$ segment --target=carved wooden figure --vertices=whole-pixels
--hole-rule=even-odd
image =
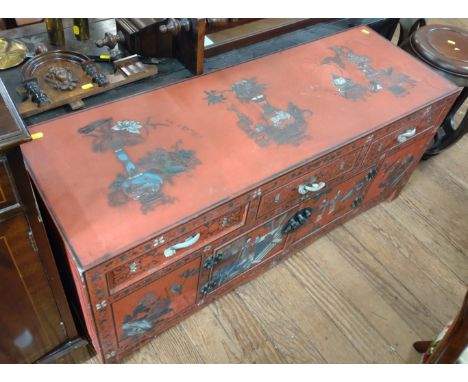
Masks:
[[[280,259],[346,220],[382,201],[396,196],[407,180],[458,93],[458,88],[366,27],[359,27],[336,35],[194,79],[80,112],[33,127],[32,132],[42,131],[45,137],[23,146],[23,150],[30,173],[61,236],[75,281],[90,336],[102,362],[115,362],[156,335],[222,294],[265,270]]]

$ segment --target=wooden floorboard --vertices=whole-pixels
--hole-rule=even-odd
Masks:
[[[347,295],[340,292],[329,277],[313,262],[309,262],[299,253],[293,261],[292,259],[285,264],[288,269],[303,285],[304,288],[312,299],[317,302],[318,306],[327,316],[329,321],[334,323],[338,328],[349,340],[354,346],[356,352],[361,355],[366,363],[393,363],[402,361],[390,345],[370,323],[365,316],[349,299]]]
[[[420,357],[410,346],[415,340],[432,338],[440,329],[442,324],[451,319],[461,305],[468,283],[468,135],[461,141],[440,155],[420,163],[402,194],[391,203],[383,203],[331,232],[269,271],[225,296],[154,339],[144,347],[124,359],[124,363],[416,363]],[[468,27],[468,20],[429,19],[429,23],[443,23]]]
[[[421,271],[425,258],[424,249],[412,235],[407,234],[406,230],[387,214],[382,212],[383,208],[376,208],[372,213],[364,214],[356,218],[354,222],[346,225],[346,230],[365,247],[370,256],[408,291],[413,295],[416,300],[426,307],[428,314],[438,319],[440,325],[450,320],[451,314],[457,305],[449,299],[447,293],[435,283],[432,277]],[[413,257],[416,252],[420,254],[422,263]],[[450,307],[449,314],[445,311]],[[430,268],[425,267],[428,273]]]
[[[256,318],[252,315],[239,295],[235,293],[229,293],[220,300],[213,303],[208,307],[225,330],[230,340],[237,342],[241,351],[239,359],[239,363],[283,363],[286,361],[283,355],[278,351],[277,347],[265,327],[259,324]]]
[[[371,283],[365,273],[348,261],[341,248],[328,237],[324,237],[318,241],[315,248],[310,247],[304,250],[306,261],[311,262],[314,266],[331,279],[334,286],[344,296],[364,315],[366,320],[373,328],[379,332],[379,337],[385,338],[386,342],[383,346],[388,351],[395,351],[403,361],[411,361],[410,357],[414,355],[411,349],[411,339],[420,336],[404,319],[397,310],[393,309],[393,301],[384,298],[382,288]],[[384,361],[379,358],[380,363]]]
[[[356,363],[364,360],[355,347],[339,329],[334,322],[330,321],[328,316],[320,307],[316,300],[312,299],[299,280],[284,266],[279,266],[272,272],[268,272],[263,276],[255,280],[250,285],[236,289],[236,293],[240,295],[253,314],[257,317],[259,322],[270,334],[279,350],[289,363]]]

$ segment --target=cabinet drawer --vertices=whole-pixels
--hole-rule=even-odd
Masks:
[[[382,154],[396,147],[411,141],[421,133],[428,130],[436,128],[436,123],[440,113],[445,104],[443,103],[437,103],[439,104],[432,105],[418,111],[405,118],[390,125],[389,128],[390,133],[376,140],[372,143],[366,158],[369,161],[375,161],[379,159]]]
[[[12,180],[10,176],[7,158],[0,156],[0,209],[7,207],[17,202],[17,197],[16,197],[12,183]]]
[[[200,257],[124,297],[112,303],[112,315],[119,348],[136,342],[158,330],[158,326],[194,304],[196,300],[200,262]]]
[[[340,158],[335,160],[329,164],[316,169],[298,178],[293,181],[266,194],[261,199],[258,212],[258,217],[261,217],[268,213],[277,212],[294,206],[298,204],[303,200],[309,199],[314,193],[314,187],[319,191],[326,186],[327,182],[344,173],[354,168],[357,159],[362,149],[358,149]]]
[[[241,227],[246,223],[249,203],[238,205],[240,200],[229,204],[231,209],[226,212],[227,206],[220,207],[222,213],[215,217],[216,213],[210,213],[200,218],[196,219],[189,225],[182,226],[174,231],[181,233],[185,231],[185,233],[168,242],[162,237],[151,240],[127,252],[124,256],[130,259],[121,265],[114,267],[107,275],[108,286],[111,294],[115,293],[126,287],[137,280],[145,277],[152,273],[177,261],[182,257],[219,238]],[[166,235],[170,237],[172,232]],[[190,230],[184,231],[189,228]]]
[[[281,215],[256,228],[248,233],[237,238],[232,241],[217,248],[209,254],[205,256],[201,265],[202,273],[200,280],[199,294],[202,299],[211,292],[225,284],[269,258],[283,249],[285,242],[285,235],[281,232],[291,213],[286,212]]]

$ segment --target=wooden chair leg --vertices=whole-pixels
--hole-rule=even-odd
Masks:
[[[418,341],[414,343],[413,344],[414,349],[420,353],[425,353],[431,344],[431,341]]]
[[[426,25],[425,19],[421,18],[418,19],[414,18],[399,18],[400,32],[399,39],[397,45],[401,47],[403,44],[407,44],[410,36],[419,28]]]

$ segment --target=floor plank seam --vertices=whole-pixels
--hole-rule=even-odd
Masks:
[[[440,264],[440,266],[445,268],[455,278],[466,287],[468,286],[468,283],[460,278],[456,273],[454,273],[452,269],[445,264],[437,254],[433,252],[433,250],[416,235],[412,235],[419,244],[426,249],[429,254]],[[405,226],[401,220],[399,219],[397,214],[393,215],[391,205],[382,205],[382,207],[385,211],[385,213],[392,217],[392,218],[400,227],[404,228]],[[407,258],[411,261],[417,266],[417,263],[410,258]],[[458,249],[455,246],[454,249]]]
[[[345,301],[356,311],[360,314],[362,319],[366,322],[366,325],[374,329],[375,332],[379,334],[382,340],[391,348],[392,344],[388,343],[386,337],[370,322],[367,319],[362,313],[361,315],[361,309],[354,304],[348,297],[344,295]],[[313,258],[311,255],[302,251],[304,256],[306,256],[310,262],[314,264],[314,265],[317,270],[317,275],[322,276],[325,281],[330,286],[335,289],[336,294],[340,294],[341,292],[333,286],[333,282],[319,272],[320,266]],[[388,307],[391,309],[393,308],[390,306]]]
[[[415,324],[414,318],[409,318],[419,312],[414,309],[413,304],[400,294],[394,286],[381,278],[377,278],[371,273],[365,271],[367,267],[354,256],[348,252],[347,248],[344,248],[341,243],[335,241],[335,243],[340,249],[340,255],[366,277],[377,292],[383,299],[387,298],[382,293],[382,287],[390,292],[386,294],[391,298],[388,304],[393,310],[403,321],[407,323],[412,330],[421,335],[424,335],[421,326]],[[378,263],[382,267],[384,272],[400,287],[407,291],[409,295],[413,297],[425,310],[427,310],[426,306],[418,299],[396,278],[384,267]],[[424,322],[424,326],[434,332],[434,328],[436,325],[429,326],[426,322],[428,320],[420,320],[420,324]],[[400,309],[396,309],[394,305],[395,299],[398,299],[398,306]],[[428,311],[426,317],[432,319],[433,315]],[[364,251],[366,251],[370,256],[370,252],[360,244]],[[404,305],[400,302],[405,301]],[[405,308],[405,310],[404,312],[401,308]],[[409,312],[406,308],[409,307]]]
[[[362,314],[361,316],[359,309],[357,309],[353,303],[346,298],[346,296],[342,296],[344,302],[352,307],[360,317],[359,317],[362,322],[365,322],[367,327],[374,329],[376,333],[380,336],[389,347],[390,349],[391,345],[382,336],[367,320]],[[304,288],[309,294],[318,304],[321,307],[326,305],[325,301],[319,299],[319,296],[311,293],[310,289],[307,285],[303,283],[301,279],[297,279],[304,287]],[[326,278],[322,277],[323,282],[329,287],[327,290],[330,293],[334,289],[335,294],[341,294]],[[321,308],[323,312],[333,323],[337,324],[336,319],[330,316],[326,309]],[[357,348],[352,341],[349,341],[353,346],[366,361],[369,362],[368,357],[360,351]],[[294,275],[294,273],[300,273],[304,271],[302,270],[289,268],[289,271]],[[345,337],[348,338],[348,334],[341,329],[341,325],[336,325]],[[292,261],[288,263],[288,267],[293,267]],[[404,360],[397,354],[395,354],[402,362]],[[318,273],[316,273],[317,279],[319,279],[321,275]],[[301,250],[302,254],[306,256]],[[351,317],[355,316],[348,316]]]
[[[459,251],[464,257],[468,256],[465,252],[464,248],[460,247],[457,242],[456,242],[436,225],[432,224],[432,223],[427,216],[427,214],[425,214],[421,211],[419,209],[416,205],[412,203],[411,196],[408,195],[410,190],[406,188],[399,197],[404,203],[408,205],[408,209],[409,208],[435,230]]]
[[[263,327],[257,327],[263,335],[265,337],[266,337],[270,344],[270,345],[274,346],[273,345]],[[285,361],[282,354],[279,354],[273,346],[276,355],[278,356],[278,358],[282,359],[283,363],[285,363]],[[250,318],[257,322],[257,321],[247,309],[247,312],[250,316]],[[225,299],[230,295],[225,295],[223,299]],[[235,296],[233,295],[237,296],[237,294],[231,295],[231,297],[232,298]],[[221,321],[218,316],[218,322],[221,323]],[[243,299],[239,298],[240,301],[243,301],[241,300]],[[219,312],[214,313],[217,315],[218,313]],[[230,337],[229,333],[228,335],[227,333],[228,337]],[[235,292],[235,290],[231,291],[234,292]],[[251,350],[255,350],[257,349],[253,349]],[[214,304],[209,304],[212,305]]]
[[[422,273],[428,278],[430,282],[431,282],[440,289],[446,292],[450,292],[445,290],[442,286],[437,283],[432,276],[425,271],[425,269],[419,266],[420,263],[410,256],[405,255],[404,251],[400,251],[401,255],[410,262]],[[388,212],[384,207],[380,210],[393,221],[393,224],[397,225],[404,230],[404,227],[399,221],[395,219],[393,215]],[[455,304],[458,304],[458,302],[452,298],[451,293],[445,293],[446,297]],[[414,238],[420,243],[422,247],[428,249],[429,254],[433,253],[414,235],[410,235]],[[445,266],[438,257],[434,257],[440,264],[440,266],[445,268]],[[450,269],[448,270],[455,276],[456,276]]]
[[[368,250],[360,240],[356,238],[354,234],[348,230],[348,228],[344,224],[343,229],[347,231],[350,236],[354,238],[366,251],[387,273],[405,290],[422,306],[426,307],[427,308],[425,304],[404,284],[400,282],[392,272],[388,271],[386,266],[378,259],[376,258],[372,252]],[[439,325],[443,325],[445,323],[443,323],[436,317],[434,317]]]
[[[262,324],[261,323],[258,318],[254,311],[251,310],[242,297],[242,295],[240,295],[238,289],[240,288],[236,288],[235,292],[239,297],[245,306],[258,323],[260,325]],[[316,352],[324,363],[328,363],[326,359],[316,347],[312,344],[311,345]],[[293,320],[288,319],[288,322],[291,323],[297,328],[297,324],[296,326]],[[269,339],[271,340],[273,344],[276,344],[276,341],[268,335]],[[273,269],[269,271],[274,271],[277,269]]]

